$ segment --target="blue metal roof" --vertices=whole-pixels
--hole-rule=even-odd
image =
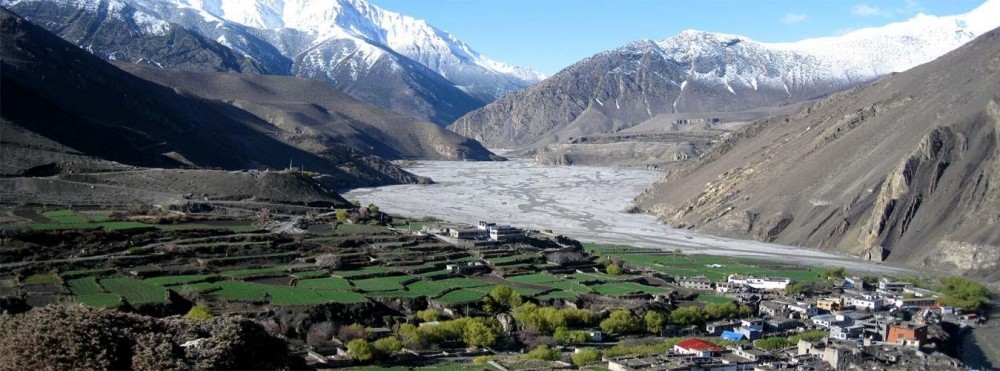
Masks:
[[[744,335],[740,333],[731,331],[724,331],[721,335],[721,337],[727,340],[742,340],[744,337]]]

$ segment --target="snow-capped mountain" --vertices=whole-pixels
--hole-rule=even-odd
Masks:
[[[662,113],[731,112],[785,105],[817,98],[867,82],[889,73],[902,71],[930,61],[1000,25],[1000,0],[991,0],[966,14],[947,16],[918,15],[909,20],[876,28],[858,30],[842,36],[812,39],[789,43],[763,43],[741,36],[689,30],[662,41],[641,40],[582,60],[532,88],[500,99],[463,117],[450,127],[461,134],[483,141],[492,148],[512,148],[566,141],[573,137],[612,132],[633,126]]]
[[[115,9],[128,6],[132,11],[116,18],[133,18],[137,14],[145,20],[175,24],[227,47],[251,59],[270,73],[283,73],[327,81],[357,98],[423,119],[441,123],[449,123],[466,112],[506,94],[535,84],[545,76],[529,69],[509,66],[481,55],[449,33],[437,29],[420,20],[384,10],[361,0],[2,0],[3,4],[29,19],[45,17],[70,23],[77,22],[77,13],[119,14]],[[134,29],[132,37],[153,35],[152,30]],[[39,12],[40,4],[55,4]],[[56,5],[64,10],[55,11]]]

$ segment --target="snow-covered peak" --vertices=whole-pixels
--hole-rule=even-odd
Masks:
[[[157,0],[197,9],[219,18],[253,28],[268,30],[292,29],[314,35],[317,43],[334,38],[357,38],[383,45],[401,54],[416,60],[449,78],[455,74],[456,64],[473,64],[492,73],[511,76],[530,84],[543,79],[545,75],[527,68],[510,66],[482,55],[472,49],[453,35],[430,26],[426,21],[382,9],[363,0]]]
[[[767,75],[779,71],[793,72],[800,79],[813,80],[842,76],[854,81],[870,79],[887,73],[903,71],[936,58],[988,31],[1000,26],[1000,0],[990,0],[968,13],[950,16],[935,16],[919,14],[908,20],[879,27],[856,30],[841,36],[810,39],[785,43],[770,43],[758,42],[742,36],[691,30],[687,30],[656,43],[665,57],[681,63],[692,62],[692,68],[723,68],[727,80],[757,81],[759,72],[755,65],[767,66]],[[635,47],[634,43],[621,48],[628,51]],[[692,61],[701,61],[700,67]]]

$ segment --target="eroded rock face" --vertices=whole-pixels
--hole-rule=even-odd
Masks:
[[[636,199],[638,209],[660,216],[667,224],[715,234],[842,251],[873,260],[899,262],[1000,279],[1000,194],[1000,91],[1000,31],[995,30],[936,61],[820,101],[797,114],[757,121],[725,138],[690,165],[671,172]]]

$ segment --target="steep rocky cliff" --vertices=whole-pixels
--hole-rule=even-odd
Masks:
[[[1000,116],[1000,31],[995,30],[932,62],[825,99],[797,114],[758,121],[724,139],[692,164],[668,174],[636,199],[638,209],[660,216],[667,224],[716,234],[843,251],[874,260],[902,262],[1000,279]]]

